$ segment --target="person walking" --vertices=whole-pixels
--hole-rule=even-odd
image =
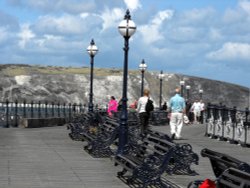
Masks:
[[[139,114],[140,123],[141,127],[141,133],[142,135],[145,134],[145,133],[148,128],[150,114],[146,112],[146,105],[148,101],[150,92],[148,89],[144,89],[143,96],[139,98],[137,105],[137,111]]]
[[[205,108],[205,104],[201,99],[200,101],[200,109],[201,107],[200,118],[199,119],[201,124],[205,123],[204,122],[204,114]]]
[[[172,97],[171,98],[169,103],[170,113],[170,127],[171,139],[181,139],[181,132],[183,124],[183,116],[185,113],[185,111],[186,107],[184,98],[180,96],[180,89],[178,88],[176,89],[175,90],[175,95]]]
[[[192,113],[193,111],[194,117],[194,123],[200,123],[200,119],[201,109],[201,105],[199,101],[198,102],[198,98],[193,104],[191,108]]]
[[[191,111],[192,103],[188,100],[186,100],[186,114],[188,118],[189,122],[188,124],[192,124],[193,122],[193,112]]]
[[[161,110],[167,111],[167,103],[165,101],[163,105],[162,104],[162,109]]]
[[[109,116],[112,117],[114,113],[116,113],[117,112],[118,104],[114,96],[111,96],[110,100],[108,104],[108,110],[107,111]]]

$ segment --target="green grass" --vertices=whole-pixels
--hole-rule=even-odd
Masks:
[[[26,69],[26,67],[17,67],[19,68],[15,67],[9,67],[3,71],[3,74],[9,76],[14,76],[23,75],[27,75],[28,73]]]
[[[39,67],[37,70],[38,73],[45,74],[87,74],[88,72],[88,68],[76,68],[68,67],[70,68],[58,67]]]
[[[89,75],[90,73],[90,67],[71,67],[51,66],[40,66],[36,65],[32,66],[31,66],[11,65],[1,70],[2,74],[9,76],[27,75],[38,74],[61,75],[59,74],[72,74]],[[110,75],[115,76],[119,76],[123,75],[123,71],[122,69],[110,68],[94,68],[94,75],[97,76],[108,76]],[[137,70],[130,70],[128,74],[133,75],[139,74]]]

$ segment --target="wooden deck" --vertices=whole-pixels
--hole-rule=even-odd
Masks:
[[[108,158],[102,159],[93,158],[83,150],[83,143],[71,140],[68,136],[68,131],[65,126],[60,127],[38,128],[33,129],[17,128],[0,128],[0,187],[3,188],[89,188],[124,188],[128,187],[125,183],[116,177],[116,172],[121,169],[114,166],[112,161]],[[226,142],[214,140],[204,136],[205,129],[205,125],[192,125],[183,127],[182,135],[184,139],[176,141],[190,143],[196,153],[200,154],[201,149],[206,148],[212,149],[221,152],[225,153],[244,161],[250,163],[250,148],[243,148],[237,145],[232,145]],[[214,178],[209,160],[205,158],[200,157],[200,163],[198,166],[194,165],[192,167],[199,175],[195,176],[181,175],[164,175],[164,179],[172,182],[182,187],[186,187],[190,181],[197,179]],[[163,132],[169,133],[169,126],[154,126],[153,129]]]

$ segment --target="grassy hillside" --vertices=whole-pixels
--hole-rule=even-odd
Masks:
[[[0,88],[0,101],[20,99],[39,100],[58,100],[70,102],[75,101],[83,103],[88,103],[89,81],[89,77],[90,71],[89,67],[68,67],[19,65],[7,64],[9,65],[0,65],[0,75],[1,79]],[[240,107],[241,109],[249,106],[249,92],[248,88],[237,85],[219,81],[184,75],[176,74],[167,74],[163,80],[163,92],[162,101],[168,101],[173,94],[175,88],[179,86],[179,80],[185,80],[186,84],[191,86],[190,95],[190,100],[192,101],[199,98],[199,88],[204,90],[203,98],[205,102],[218,103],[222,103],[230,107],[235,106]],[[105,103],[109,95],[113,95],[119,98],[122,92],[122,81],[123,69],[94,68],[94,100],[98,103]],[[140,96],[141,78],[141,74],[139,70],[129,70],[128,91],[129,100],[134,101]],[[147,71],[145,74],[145,88],[148,87],[151,91],[151,96],[158,105],[160,88],[159,85],[158,72]]]

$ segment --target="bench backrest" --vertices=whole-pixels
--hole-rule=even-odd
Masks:
[[[175,168],[177,164],[178,167],[179,158],[181,158],[181,160],[184,160],[183,151],[182,153],[183,149],[184,148],[179,145],[172,142],[170,142],[164,139],[158,138],[160,137],[147,136],[146,140],[145,142],[153,146],[153,150],[152,148],[153,154],[151,155],[155,156],[155,166],[158,166],[157,171],[158,174],[161,174],[166,171],[168,174],[172,174],[177,168]]]
[[[159,137],[148,135],[148,136],[144,138],[144,142],[149,145],[152,145],[155,152],[158,152],[160,154],[165,154],[171,147],[175,147],[177,145],[174,143],[170,142],[167,140],[163,139]]]
[[[152,136],[154,137],[158,137],[168,141],[173,142],[169,136],[167,134],[160,132],[152,130],[148,130],[147,133]]]
[[[217,182],[217,187],[224,188],[250,188],[250,174],[234,168],[230,168],[226,170],[225,170],[219,178]]]
[[[100,125],[100,128],[107,130],[107,131],[115,129],[115,128],[119,127],[119,123],[118,123],[115,121],[110,120],[106,120],[103,124]]]
[[[148,137],[149,140],[155,142],[154,147],[154,153],[161,161],[159,168],[157,170],[159,174],[163,174],[161,173],[166,172],[169,174],[173,174],[173,173],[178,171],[179,170],[189,170],[189,168],[192,163],[197,163],[198,165],[198,155],[194,153],[193,152],[191,146],[186,146],[190,144],[178,144],[162,139],[155,137]]]
[[[208,157],[210,160],[215,176],[218,177],[227,169],[232,167],[243,171],[248,172],[250,173],[250,165],[244,162],[232,157],[228,155],[211,150],[210,150],[206,148],[201,151],[201,155],[204,157]]]

